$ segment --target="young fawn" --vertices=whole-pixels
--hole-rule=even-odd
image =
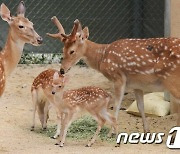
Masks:
[[[28,20],[28,19],[24,17],[25,13],[25,9],[24,2],[20,2],[20,3],[17,9],[17,16],[11,16],[9,10],[5,4],[1,4],[0,12],[1,18],[9,24],[10,28],[9,27],[9,32],[5,46],[0,53],[0,95],[1,97],[3,93],[5,88],[5,82],[8,75],[14,70],[18,63],[21,57],[24,46],[25,43],[29,43],[36,46],[42,44],[42,39],[35,31],[33,27],[33,23]]]
[[[116,120],[118,117],[119,109],[120,109],[125,90],[126,89],[134,89],[135,95],[137,102],[137,106],[141,114],[143,122],[144,130],[146,132],[150,131],[145,117],[144,111],[144,107],[143,92],[164,91],[169,91],[172,97],[173,101],[179,104],[179,111],[178,116],[177,125],[180,126],[180,83],[179,79],[180,75],[180,39],[176,38],[161,38],[139,39],[121,39],[116,41],[109,44],[98,44],[88,40],[89,34],[88,28],[86,26],[83,30],[80,23],[77,19],[74,23],[73,31],[68,35],[66,35],[63,27],[55,16],[51,19],[60,31],[56,34],[46,34],[52,37],[58,39],[64,43],[63,54],[63,59],[60,71],[63,75],[66,72],[75,64],[82,58],[88,65],[102,73],[105,76],[114,83],[115,95],[116,100],[115,103],[115,114]]]
[[[39,74],[34,80],[31,90],[34,109],[33,114],[33,121],[32,130],[34,130],[35,122],[35,114],[37,109],[39,116],[43,128],[46,128],[47,119],[48,119],[49,104],[52,103],[56,110],[58,119],[58,125],[57,132],[53,138],[57,138],[59,135],[59,141],[60,146],[63,146],[68,128],[79,109],[85,109],[96,119],[98,123],[98,127],[94,136],[87,146],[91,146],[94,142],[99,132],[106,121],[112,125],[112,132],[110,132],[109,135],[113,132],[115,133],[117,132],[116,119],[110,114],[107,111],[108,106],[111,96],[103,90],[99,88],[95,87],[86,87],[75,90],[64,91],[65,83],[67,79],[63,76],[59,74],[56,70],[52,69],[48,69]],[[61,132],[60,130],[61,127]]]
[[[54,104],[53,95],[51,94],[51,90],[50,86],[52,85],[53,77],[53,76],[56,71],[57,70],[52,69],[48,69],[40,73],[34,80],[32,85],[31,90],[33,105],[33,120],[32,124],[31,129],[33,132],[35,125],[35,115],[37,110],[39,117],[43,129],[46,129],[47,125],[47,121],[49,117],[49,115],[50,103]]]
[[[58,113],[59,119],[59,124],[61,124],[61,129],[57,144],[59,144],[61,148],[62,147],[63,147],[65,140],[68,128],[75,117],[75,114],[79,112],[81,110],[85,110],[89,112],[95,119],[97,121],[98,125],[97,129],[93,137],[87,145],[89,147],[95,142],[96,138],[105,122],[107,121],[111,125],[114,132],[117,133],[117,131],[116,118],[111,115],[107,110],[109,102],[111,98],[111,96],[106,92],[100,88],[96,87],[91,87],[91,86],[78,89],[74,90],[64,91],[64,89],[65,83],[67,79],[63,76],[59,76],[59,72],[55,72],[53,78],[52,86],[50,86],[52,91],[51,93],[54,95],[54,103],[57,104],[58,109],[59,109]]]
[[[44,131],[47,127],[47,121],[49,117],[49,110],[52,104],[55,107],[57,115],[57,119],[58,119],[59,105],[54,102],[54,97],[52,94],[52,88],[53,76],[56,71],[57,73],[57,70],[53,69],[49,69],[42,72],[34,79],[31,89],[32,98],[33,106],[33,111],[32,122],[31,131],[34,131],[35,125],[35,120],[36,110],[38,113],[39,117],[42,128]],[[58,124],[57,131],[55,135],[51,138],[55,139],[59,136],[60,132],[60,124]],[[61,74],[60,77],[62,76]]]

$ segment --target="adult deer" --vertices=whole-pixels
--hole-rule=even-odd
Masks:
[[[114,83],[116,101],[115,104],[115,117],[118,118],[119,111],[125,90],[129,88],[134,90],[138,108],[141,114],[143,121],[144,131],[148,133],[149,129],[145,116],[144,111],[143,91],[162,91],[166,90],[170,92],[172,97],[175,102],[179,103],[180,99],[180,83],[179,79],[180,75],[180,40],[176,38],[161,38],[139,39],[121,39],[117,41],[113,42],[109,44],[98,44],[88,40],[89,32],[86,26],[83,30],[80,23],[78,20],[75,20],[74,25],[72,32],[67,36],[62,26],[56,17],[53,17],[52,20],[59,30],[57,34],[47,34],[51,37],[56,38],[60,40],[64,43],[63,54],[64,59],[63,59],[60,71],[62,74],[66,72],[77,62],[82,58],[88,65],[102,73],[105,76]],[[180,115],[179,113],[177,124],[180,125]]]
[[[35,46],[42,44],[42,39],[36,32],[33,27],[33,23],[28,20],[28,19],[24,17],[25,13],[25,6],[23,1],[21,1],[17,9],[17,16],[11,16],[10,13],[9,8],[8,10],[7,6],[3,3],[2,2],[0,10],[1,18],[9,24],[10,28],[9,27],[9,32],[5,46],[1,52],[0,53],[0,97],[3,93],[5,88],[5,82],[8,75],[14,70],[18,63],[21,57],[24,46],[25,43],[29,43]]]

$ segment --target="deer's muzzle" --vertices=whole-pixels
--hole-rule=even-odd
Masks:
[[[65,74],[65,71],[62,67],[60,70],[60,74],[63,75]]]
[[[43,42],[43,38],[42,37],[38,37],[37,42],[39,43],[37,44],[42,44]]]

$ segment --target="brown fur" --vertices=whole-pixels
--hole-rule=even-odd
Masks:
[[[34,130],[34,122],[36,109],[39,108],[38,112],[40,119],[43,128],[46,128],[47,119],[46,117],[49,110],[48,106],[51,102],[56,109],[58,120],[58,125],[57,132],[53,138],[57,138],[60,135],[59,139],[58,139],[60,146],[63,146],[68,128],[72,120],[75,116],[75,113],[79,112],[80,109],[84,109],[90,113],[97,120],[98,124],[98,128],[92,140],[88,144],[89,147],[94,143],[97,136],[102,127],[106,121],[110,123],[113,129],[112,132],[117,132],[116,119],[112,115],[107,112],[107,109],[111,96],[106,92],[102,89],[97,87],[85,87],[73,90],[64,91],[65,81],[66,83],[66,77],[60,75],[57,71],[52,69],[48,69],[39,74],[34,80],[31,90],[34,104],[33,121],[32,130]],[[61,127],[61,132],[59,131]],[[110,132],[109,136],[112,133]],[[44,105],[44,103],[48,105]]]
[[[30,22],[26,17],[25,19],[24,15],[25,12],[20,11],[24,14],[17,14],[19,15],[12,17],[11,18],[10,12],[6,5],[5,4],[1,4],[1,6],[0,13],[3,20],[9,23],[10,29],[9,27],[9,32],[5,46],[0,53],[0,97],[3,93],[5,88],[5,82],[7,78],[8,75],[10,75],[17,65],[21,57],[23,49],[25,43],[30,43],[34,45],[38,45],[37,40],[40,37],[34,30],[32,22]],[[18,11],[24,8],[24,3],[22,2],[18,5],[22,7],[18,7]],[[26,27],[26,29],[21,29],[20,30],[19,25]]]
[[[111,98],[111,96],[101,88],[95,87],[89,86],[91,87],[85,87],[73,90],[71,90],[63,92],[63,90],[65,83],[65,79],[61,80],[57,79],[60,77],[55,74],[54,74],[52,86],[52,90],[54,95],[54,102],[56,105],[58,109],[59,125],[61,124],[61,130],[60,135],[58,141],[61,148],[64,144],[68,127],[69,127],[73,119],[74,117],[75,119],[75,114],[79,112],[79,110],[85,110],[87,111],[94,117],[98,124],[98,127],[93,137],[87,145],[88,146],[90,146],[95,142],[96,138],[105,122],[107,121],[111,125],[114,132],[117,133],[117,129],[116,120],[107,110],[109,102]]]
[[[64,55],[61,67],[61,70],[64,70],[66,72],[75,64],[81,59],[84,59],[87,64],[100,72],[110,80],[114,82],[115,94],[116,98],[115,105],[115,115],[117,119],[125,89],[133,89],[135,93],[137,101],[138,108],[143,118],[144,131],[148,133],[149,129],[145,118],[144,109],[143,92],[163,91],[165,90],[170,92],[172,96],[179,100],[175,102],[180,102],[180,84],[179,80],[180,74],[180,39],[176,38],[160,38],[138,39],[121,39],[116,41],[109,44],[98,44],[88,40],[89,33],[87,26],[82,30],[81,24],[79,22],[79,28],[75,35],[76,39],[72,44],[67,46],[65,42],[71,42],[71,38],[66,38],[65,36],[66,41],[63,41],[64,45],[63,54]],[[74,50],[73,54],[70,53]]]
[[[34,80],[31,87],[31,91],[33,104],[33,116],[31,130],[33,131],[35,127],[35,114],[37,110],[39,117],[43,129],[46,129],[47,125],[47,121],[49,117],[48,112],[49,114],[50,103],[53,103],[53,97],[49,89],[52,84],[53,80],[53,76],[56,71],[55,69],[49,69],[40,73]]]

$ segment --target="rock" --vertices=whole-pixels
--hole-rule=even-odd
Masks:
[[[154,92],[156,93],[151,93],[144,95],[144,104],[145,112],[146,116],[164,116],[169,114],[170,112],[170,102],[164,100],[164,93],[158,92]],[[136,101],[134,101],[126,111],[128,111],[126,112],[134,115],[139,116],[140,116],[140,114],[137,107]]]

